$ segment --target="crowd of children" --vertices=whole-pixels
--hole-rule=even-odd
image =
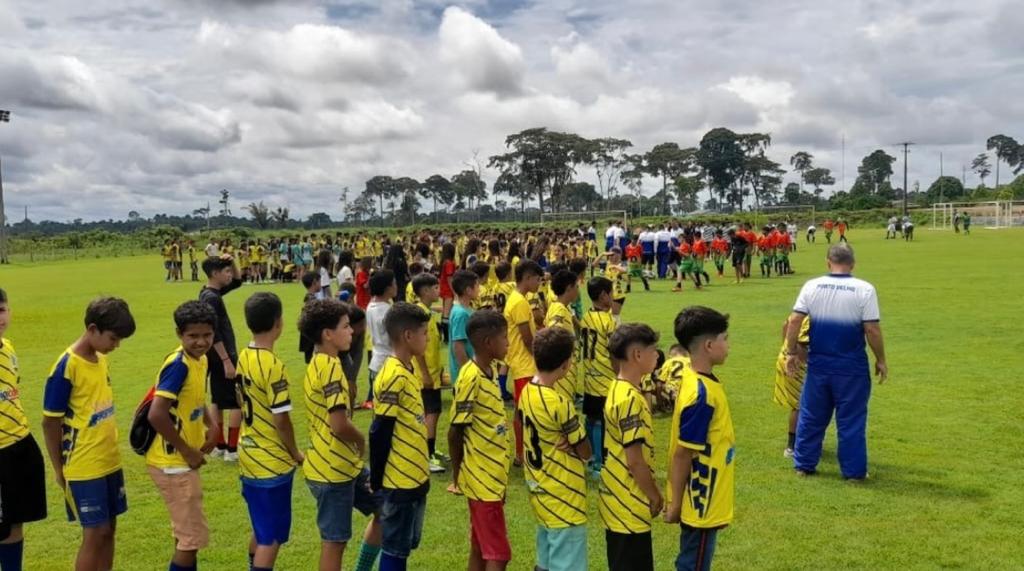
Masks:
[[[242,493],[252,524],[248,568],[259,571],[273,568],[279,548],[290,539],[293,475],[300,470],[316,506],[321,545],[319,569],[339,569],[352,529],[353,509],[372,517],[363,533],[357,569],[404,569],[420,542],[432,474],[452,471],[447,492],[467,497],[471,530],[470,569],[504,569],[513,558],[503,509],[512,466],[521,467],[536,520],[536,568],[550,571],[587,569],[587,488],[596,487],[609,569],[654,569],[651,532],[656,517],[680,526],[679,569],[709,569],[718,531],[732,522],[735,439],[723,385],[713,371],[728,358],[728,317],[708,307],[690,306],[677,313],[673,327],[676,342],[665,356],[658,348],[659,337],[649,325],[621,322],[634,277],[646,286],[654,276],[709,283],[703,264],[710,257],[721,277],[730,258],[739,282],[749,275],[751,255],[760,254],[762,275],[791,273],[788,255],[796,246],[785,224],[763,228],[761,237],[742,224],[725,230],[697,225],[638,233],[612,232],[601,253],[592,227],[566,231],[452,232],[437,230],[393,239],[362,234],[244,241],[236,251],[228,240],[207,245],[201,267],[208,280],[197,300],[184,302],[173,314],[179,344],[163,363],[133,422],[131,439],[167,509],[175,542],[169,570],[193,570],[209,540],[198,470],[209,454],[238,462]],[[102,297],[87,307],[82,336],[58,358],[43,389],[45,447],[73,519],[84,527],[76,569],[112,569],[117,520],[127,509],[107,356],[135,332],[135,322],[124,300]],[[46,517],[42,454],[29,433],[18,395],[17,362],[11,342],[0,339],[0,490],[0,570],[21,570],[22,524]],[[238,352],[223,298],[248,280],[282,279],[286,273],[301,281],[307,293],[298,327],[307,366],[302,384],[309,444],[301,447],[294,434],[290,383],[277,343],[284,329],[282,300],[272,292],[253,293],[243,304],[250,341]],[[800,380],[780,368],[775,400],[793,408]],[[452,389],[446,455],[436,443],[445,387]],[[181,245],[173,240],[167,244],[168,279],[181,279]],[[668,440],[668,475],[660,484],[652,466],[661,440]],[[651,415],[661,410],[672,415],[671,435],[654,435]],[[373,422],[365,435],[350,420],[358,408],[372,410]],[[6,295],[0,290],[0,335],[10,322]],[[357,383],[366,349],[369,381],[361,395]],[[195,247],[190,241],[184,249],[196,274]],[[669,237],[666,257],[660,235]]]

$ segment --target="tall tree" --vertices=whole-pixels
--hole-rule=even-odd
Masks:
[[[611,199],[616,192],[617,184],[620,179],[619,175],[623,169],[629,166],[628,148],[632,147],[632,142],[626,139],[608,138],[600,138],[588,141],[591,149],[587,162],[593,166],[598,180],[599,192],[607,199]]]
[[[391,200],[397,195],[392,177],[384,175],[377,175],[366,181],[365,186],[364,193],[377,198],[379,202],[380,211],[380,216],[383,221],[384,215],[384,203],[385,199]]]
[[[991,172],[991,167],[987,153],[980,153],[972,162],[971,168],[979,177],[981,181],[981,186],[984,186],[984,181]]]
[[[926,194],[930,202],[943,202],[960,198],[965,195],[965,190],[961,180],[953,176],[941,176],[934,181],[927,190]]]
[[[451,186],[455,196],[461,200],[465,200],[468,205],[472,207],[473,200],[482,200],[487,198],[486,182],[482,180],[476,170],[466,169],[455,175],[451,179]]]
[[[367,192],[363,192],[353,201],[349,205],[345,216],[353,218],[358,222],[362,222],[364,219],[369,220],[374,215],[375,211],[374,197]]]
[[[803,190],[806,178],[805,176],[806,172],[813,168],[813,155],[805,151],[801,151],[794,154],[790,159],[790,164],[794,170],[800,173],[800,189]]]
[[[525,206],[527,201],[533,196],[534,191],[528,182],[521,176],[508,171],[500,173],[493,186],[493,193],[496,195],[506,195],[518,201],[521,212],[525,212]]]
[[[814,193],[818,198],[823,192],[822,186],[831,186],[835,184],[835,179],[832,175],[830,169],[818,167],[810,169],[804,173],[804,177],[807,183],[811,184],[814,188]]]
[[[332,224],[332,220],[329,214],[322,212],[318,212],[310,215],[307,220],[307,225],[312,228],[327,228]]]
[[[421,186],[419,191],[421,196],[425,198],[433,201],[433,212],[436,223],[437,209],[438,202],[445,205],[450,205],[453,198],[453,194],[451,182],[445,177],[439,174],[434,174],[427,178]]]
[[[672,194],[669,188],[669,182],[674,181],[692,171],[696,162],[696,150],[692,148],[680,148],[677,143],[665,142],[655,146],[644,155],[644,170],[653,177],[660,177],[662,181],[661,186],[664,214],[671,214],[670,201]]]
[[[896,160],[894,156],[887,154],[884,150],[878,149],[863,158],[861,164],[858,168],[858,178],[851,190],[851,194],[856,194],[855,191],[879,194],[885,194],[882,189],[890,189],[888,182],[893,172],[892,166]]]
[[[489,158],[488,166],[499,169],[501,173],[507,172],[521,177],[530,184],[537,196],[538,207],[543,213],[545,208],[545,193],[549,194],[551,207],[558,208],[560,191],[572,181],[576,173],[576,167],[586,161],[591,155],[592,147],[588,146],[587,140],[575,134],[550,131],[544,128],[533,128],[508,136],[505,141],[508,152],[500,155],[494,155]]]
[[[736,133],[726,128],[721,127],[710,130],[703,137],[696,155],[697,162],[703,171],[703,176],[708,179],[708,186],[718,195],[717,204],[720,205],[725,202],[726,194],[742,174],[745,161],[745,155]]]
[[[271,220],[269,209],[262,200],[258,203],[251,203],[245,207],[259,229],[265,229],[269,227]]]
[[[288,207],[278,207],[271,213],[271,217],[280,229],[287,227],[290,217],[290,211]]]
[[[998,190],[1000,183],[1000,165],[1002,161],[1007,161],[1012,166],[1019,155],[1021,146],[1016,140],[1011,137],[1001,134],[990,137],[987,141],[987,150],[994,151],[996,157],[995,164],[995,171],[996,175],[995,188]]]
[[[677,208],[681,213],[693,212],[698,209],[698,195],[703,186],[702,179],[698,176],[680,176],[675,179],[670,187],[675,196]]]

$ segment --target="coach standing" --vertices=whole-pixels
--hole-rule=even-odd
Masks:
[[[806,376],[802,393],[794,450],[794,465],[799,475],[813,474],[820,459],[823,439],[834,410],[838,437],[838,459],[843,478],[859,481],[867,477],[866,423],[871,381],[868,361],[865,349],[865,339],[876,359],[875,370],[880,383],[885,382],[888,373],[880,324],[879,306],[874,286],[851,275],[855,262],[853,250],[847,243],[830,246],[827,257],[830,274],[808,281],[802,288],[789,318],[786,338],[787,366],[792,374],[797,368],[797,337],[804,316],[810,317],[810,341]]]

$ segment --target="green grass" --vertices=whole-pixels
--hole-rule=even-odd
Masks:
[[[671,320],[681,306],[700,302],[731,314],[731,356],[719,373],[727,386],[738,440],[736,522],[720,536],[715,569],[959,568],[966,569],[1018,569],[1024,559],[1020,509],[1024,502],[1021,490],[1024,394],[1019,386],[1024,370],[1024,309],[1019,288],[1024,281],[1024,231],[977,231],[970,237],[921,230],[917,243],[882,241],[882,232],[853,230],[851,236],[860,261],[855,273],[878,286],[891,373],[890,383],[874,387],[868,429],[871,481],[859,486],[842,482],[835,461],[834,433],[829,432],[820,476],[798,481],[781,453],[785,440],[786,413],[771,402],[771,386],[781,324],[804,280],[824,270],[824,243],[801,247],[793,257],[797,276],[762,281],[756,277],[739,287],[717,279],[707,291],[672,294],[667,283],[656,283],[654,293],[633,293],[624,311],[624,320],[648,322],[662,333],[663,345],[671,344]],[[130,508],[118,523],[117,569],[165,569],[172,547],[165,510],[138,457],[129,450],[125,436],[132,409],[153,379],[164,355],[175,347],[171,311],[182,301],[197,296],[197,284],[165,284],[157,256],[14,265],[0,270],[0,284],[10,295],[14,321],[7,334],[20,350],[24,402],[38,440],[44,377],[58,354],[79,335],[84,305],[100,293],[126,297],[139,323],[139,331],[111,356]],[[249,525],[234,467],[215,461],[202,470],[213,544],[200,555],[204,569],[244,569]],[[468,519],[465,500],[444,494],[448,475],[436,476],[428,503],[424,542],[411,561],[414,569],[463,569],[468,551]],[[80,528],[65,521],[60,493],[49,486],[50,519],[27,526],[26,568],[35,570],[68,569],[79,542]],[[292,541],[282,549],[277,569],[313,569],[319,549],[312,499],[300,480],[295,486]],[[517,569],[532,569],[534,525],[520,471],[513,469],[506,512]],[[657,569],[669,569],[677,549],[678,529],[657,523],[654,534]],[[591,490],[590,556],[593,569],[605,568],[603,532]],[[302,361],[291,326],[278,345],[293,380],[302,379]],[[295,323],[303,291],[297,286],[270,285],[285,301],[286,323]],[[245,296],[259,288],[248,286],[226,298],[241,342],[245,340],[241,307]],[[668,418],[658,418],[654,429],[660,442],[667,443]],[[665,446],[658,446],[658,482],[664,483]],[[294,416],[304,443],[305,413],[300,406]],[[293,400],[302,402],[300,383],[293,382]],[[346,569],[354,563],[356,543],[346,555]],[[356,423],[365,429],[370,417],[358,414]]]

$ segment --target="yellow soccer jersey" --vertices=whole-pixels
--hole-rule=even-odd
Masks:
[[[524,341],[519,329],[519,325],[527,323],[532,333],[536,333],[536,323],[534,319],[530,303],[524,295],[515,289],[509,297],[504,312],[504,316],[507,322],[509,347],[505,360],[509,367],[509,379],[519,379],[533,376],[536,372],[536,367],[532,354],[525,346]]]
[[[561,528],[585,524],[587,517],[585,462],[572,453],[559,450],[557,446],[563,437],[574,446],[585,440],[586,436],[572,400],[566,398],[554,388],[541,385],[534,381],[524,387],[517,407],[523,417],[525,452],[524,473],[530,495],[530,502],[535,516],[541,525],[548,528]]]
[[[383,476],[383,487],[390,489],[417,489],[429,481],[428,466],[427,436],[421,391],[421,383],[412,370],[394,356],[389,356],[377,376],[374,384],[375,392],[374,411],[376,415],[396,419],[390,452]]]
[[[29,425],[20,401],[20,380],[17,355],[14,347],[9,340],[0,337],[0,449],[5,448],[29,435],[30,431]]]
[[[172,244],[170,251],[170,258],[172,261],[179,262],[181,261],[181,250],[179,244]]]
[[[205,428],[207,357],[192,358],[180,347],[166,357],[156,380],[155,396],[166,398],[172,402],[170,410],[171,419],[182,439],[191,447],[195,449],[201,448],[205,441]],[[145,456],[147,465],[163,469],[189,468],[188,464],[179,451],[158,434]]]
[[[606,529],[619,533],[645,533],[651,530],[652,519],[648,500],[629,471],[626,456],[626,448],[632,445],[641,445],[643,456],[649,466],[653,466],[653,436],[650,411],[647,402],[639,389],[627,381],[617,379],[610,384],[604,410],[605,437],[604,441],[606,454],[601,474],[600,499],[599,510]]]
[[[115,410],[106,355],[97,354],[97,362],[91,362],[77,355],[69,348],[58,360],[52,369],[46,382],[44,394],[44,416],[63,419],[63,466],[64,476],[67,481],[79,481],[95,479],[111,474],[121,468],[121,459],[118,444],[118,432],[114,416]]]
[[[806,362],[798,362],[798,367],[796,375],[790,375],[787,365],[788,358],[786,341],[784,339],[776,361],[776,374],[773,389],[773,401],[792,410],[798,410],[806,371]],[[809,342],[809,335],[810,317],[804,316],[798,335],[798,344],[806,347]]]
[[[343,483],[353,481],[362,470],[363,460],[356,446],[338,439],[332,432],[329,419],[331,413],[340,410],[344,412],[351,410],[347,381],[338,357],[316,352],[306,369],[303,386],[310,444],[305,454],[303,469],[305,479],[325,483]]]
[[[507,300],[516,289],[514,282],[498,282],[491,291],[493,301],[494,309],[499,312],[503,313],[507,304]]]
[[[472,307],[475,311],[485,309],[494,309],[495,305],[494,297],[495,295],[495,291],[493,287],[486,283],[481,283],[478,289],[478,296],[472,303]]]
[[[291,472],[296,465],[278,434],[273,419],[273,415],[287,413],[292,409],[289,392],[289,384],[283,363],[271,350],[250,347],[243,349],[239,356],[237,370],[242,382],[240,403],[244,419],[240,434],[239,457],[240,472],[243,477],[255,479],[273,478]]]
[[[465,426],[464,454],[458,484],[461,491],[470,499],[480,501],[503,501],[507,487],[510,462],[507,420],[501,395],[494,370],[484,371],[472,360],[460,369],[451,409],[451,424]]]
[[[427,345],[424,357],[428,370],[428,377],[434,381],[434,388],[439,388],[443,370],[443,349],[439,330],[440,318],[438,313],[430,310],[422,301],[415,304],[425,312],[431,318],[427,328]],[[418,359],[413,358],[414,369],[417,380],[422,380],[422,374],[420,370]]]
[[[613,264],[609,262],[606,267],[603,276],[612,281],[613,287],[612,296],[613,300],[620,300],[625,298],[625,291],[622,284],[625,271],[620,264]]]
[[[167,245],[162,247],[161,254],[165,261],[171,261],[171,245]]]
[[[666,359],[658,373],[658,378],[665,383],[666,387],[674,394],[678,394],[679,389],[681,385],[684,371],[690,367],[690,358],[687,356],[674,356]]]
[[[579,360],[582,365],[584,377],[584,390],[586,394],[598,397],[605,397],[608,390],[609,383],[617,377],[612,364],[609,348],[609,340],[616,327],[614,319],[610,312],[592,308],[584,313],[578,338]]]
[[[684,483],[684,497],[682,503],[681,521],[687,525],[700,528],[715,528],[727,525],[733,520],[734,500],[735,436],[728,402],[721,382],[713,375],[695,372],[688,367],[685,371],[680,394],[677,399],[672,419],[669,458],[673,457],[677,446],[683,446],[694,451],[689,481]],[[672,500],[670,488],[665,502]]]
[[[196,261],[196,249],[193,245],[189,245],[187,249],[187,253],[190,263],[195,263]]]
[[[564,304],[555,299],[549,306],[545,319],[545,327],[558,327],[566,330],[575,335],[573,315],[570,309]],[[574,358],[571,366],[566,375],[555,384],[555,388],[569,400],[573,400],[576,390],[577,369]]]

